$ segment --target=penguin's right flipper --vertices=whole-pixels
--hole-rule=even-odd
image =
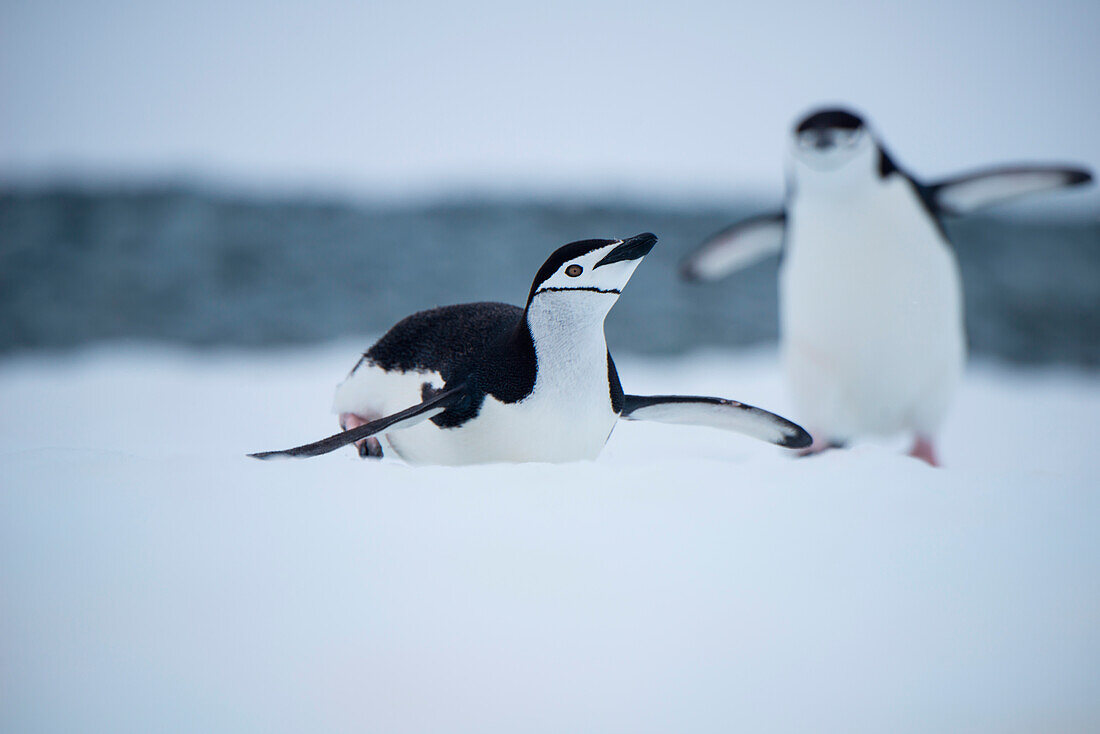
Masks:
[[[625,395],[623,408],[620,417],[627,420],[644,420],[675,424],[708,426],[737,432],[787,448],[804,448],[812,444],[813,439],[802,427],[782,417],[762,409],[735,401],[715,397],[663,395],[659,396]]]
[[[746,267],[765,257],[780,252],[784,243],[786,219],[784,211],[749,218],[732,225],[707,238],[698,248],[681,263],[680,274],[685,279],[691,281],[714,280]]]
[[[465,384],[445,389],[425,399],[422,403],[393,414],[341,432],[315,442],[285,450],[260,452],[249,454],[252,458],[263,459],[286,457],[310,457],[325,454],[362,439],[379,433],[396,431],[408,428],[439,415],[448,408],[466,401]]]
[[[940,214],[960,215],[1027,195],[1086,183],[1092,180],[1091,173],[1082,169],[1052,166],[1004,166],[954,177],[930,185],[924,188],[925,195]]]

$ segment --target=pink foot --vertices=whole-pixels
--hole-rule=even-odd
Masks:
[[[355,442],[359,455],[365,458],[370,457],[381,458],[383,454],[381,445],[377,438],[373,437],[369,437]],[[343,430],[349,430],[370,422],[361,416],[351,413],[342,413],[339,417],[340,425]]]
[[[925,436],[917,435],[914,443],[908,454],[910,456],[924,461],[933,467],[940,467],[933,444],[931,440]]]

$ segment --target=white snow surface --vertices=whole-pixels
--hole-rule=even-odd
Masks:
[[[130,347],[55,357],[33,355],[0,362],[0,730],[16,732],[1083,732],[1100,730],[1100,464],[1094,444],[1100,417],[1098,374],[1065,370],[1022,371],[982,364],[969,370],[942,437],[943,470],[901,456],[893,441],[796,461],[765,444],[714,430],[621,422],[598,461],[572,464],[418,468],[360,460],[351,449],[310,460],[257,462],[246,451],[283,448],[334,432],[330,393],[355,361],[356,344],[313,350],[215,355]],[[671,360],[618,357],[627,391],[720,394],[782,412],[786,408],[773,352],[712,353]]]

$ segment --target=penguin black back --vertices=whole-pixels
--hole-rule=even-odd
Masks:
[[[436,308],[411,315],[394,326],[365,353],[363,359],[388,371],[435,371],[448,383],[466,381],[475,391],[491,394],[503,402],[516,402],[531,392],[537,373],[534,345],[521,307],[495,302],[480,302]]]

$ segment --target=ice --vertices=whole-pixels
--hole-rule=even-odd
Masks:
[[[244,458],[247,451],[285,447],[332,433],[331,389],[355,362],[356,344],[307,351],[215,354],[113,347],[67,356],[34,355],[0,362],[0,590],[0,729],[25,732],[466,732],[947,732],[1093,732],[1100,724],[1100,461],[1094,448],[1100,416],[1098,375],[1059,369],[1017,371],[986,364],[971,368],[942,438],[943,470],[904,457],[893,440],[798,461],[763,443],[711,430],[622,422],[598,462],[428,469],[360,460],[351,449],[311,460],[260,462]],[[701,354],[670,361],[616,356],[629,391],[716,394],[788,411],[771,352]]]

